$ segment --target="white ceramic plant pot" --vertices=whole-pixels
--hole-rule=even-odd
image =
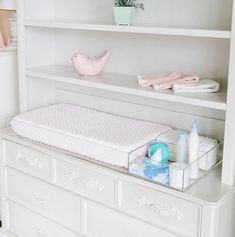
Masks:
[[[135,8],[133,7],[113,7],[114,15],[116,24],[119,25],[128,25],[128,26],[132,24]]]

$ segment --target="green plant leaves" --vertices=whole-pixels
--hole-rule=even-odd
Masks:
[[[144,4],[142,3],[138,3],[137,0],[115,0],[114,6],[115,5],[117,7],[136,7],[134,8],[144,10]]]

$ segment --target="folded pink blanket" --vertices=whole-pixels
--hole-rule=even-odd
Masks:
[[[171,74],[160,74],[152,75],[138,76],[138,81],[141,86],[151,86],[155,88],[156,89],[171,89],[175,83],[180,84],[185,84],[198,82],[201,79],[197,76],[193,76],[195,75],[184,77],[181,76],[183,75],[179,72],[175,72]]]
[[[183,75],[179,72],[175,72],[171,74],[158,74],[152,75],[138,76],[138,80],[140,85],[145,86],[153,86],[162,83],[174,80],[180,79],[182,76]]]
[[[182,78],[176,80],[170,81],[168,81],[158,84],[152,86],[156,89],[172,89],[174,85],[174,84],[178,83],[176,84],[186,84],[199,82],[199,80],[200,80],[198,76],[190,76]]]

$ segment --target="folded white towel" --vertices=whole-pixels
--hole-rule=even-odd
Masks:
[[[220,87],[219,83],[213,80],[209,79],[203,79],[196,83],[183,84],[179,83],[174,84],[173,89],[175,93],[203,93],[216,92],[218,91]]]

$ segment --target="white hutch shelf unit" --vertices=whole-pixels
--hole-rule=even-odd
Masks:
[[[20,5],[19,18],[19,31],[22,39],[19,43],[20,57],[21,111],[26,111],[31,109],[60,101],[57,91],[79,91],[83,94],[115,99],[157,108],[155,114],[146,115],[143,109],[141,117],[159,122],[163,122],[181,129],[188,129],[190,122],[194,119],[200,122],[200,132],[225,141],[223,172],[223,183],[233,185],[235,180],[235,163],[231,157],[233,157],[233,135],[235,130],[233,123],[233,111],[230,107],[233,100],[233,95],[230,91],[234,83],[232,79],[233,72],[231,67],[233,58],[232,0],[222,3],[218,0],[195,1],[177,0],[173,3],[169,0],[164,2],[158,1],[145,0],[145,11],[138,11],[133,26],[115,26],[112,9],[113,5],[112,1],[103,0],[96,3],[73,0],[58,3],[52,0],[39,2],[26,0]],[[187,74],[197,74],[203,78],[212,78],[218,80],[222,86],[221,92],[213,94],[175,94],[169,91],[159,92],[139,88],[136,82],[136,75],[146,73],[169,72],[179,70]],[[105,73],[96,78],[80,78],[71,65],[70,59],[75,52],[80,51],[92,55],[97,54],[108,48],[111,52],[110,59],[105,69]],[[176,118],[184,116],[185,122],[183,123]],[[117,113],[125,113],[123,106]],[[85,106],[93,106],[89,100]],[[104,110],[109,110],[110,106],[105,106]],[[69,99],[64,94],[64,100]],[[223,135],[225,130],[225,140]]]
[[[121,237],[159,236],[164,237],[235,237],[233,221],[235,216],[235,111],[234,107],[235,69],[233,65],[235,61],[235,6],[232,0],[143,0],[146,10],[136,12],[133,26],[115,26],[112,9],[114,1],[108,0],[94,1],[90,0],[21,0],[18,5],[20,96],[20,108],[22,112],[57,103],[72,103],[124,116],[167,124],[173,127],[186,130],[190,128],[192,121],[197,121],[201,134],[212,137],[224,142],[223,165],[217,168],[184,193],[162,187],[111,169],[87,162],[71,154],[66,154],[61,150],[28,141],[15,135],[7,130],[2,136],[2,153],[4,158],[2,164],[3,188],[2,193],[3,225],[5,233],[22,237],[55,237],[72,236],[106,237],[110,236]],[[208,94],[175,94],[170,91],[157,92],[151,89],[141,88],[137,85],[136,75],[142,74],[179,71],[185,74],[196,74],[203,78],[212,78],[221,83],[221,89],[218,93]],[[86,78],[78,76],[71,63],[71,57],[76,52],[82,52],[91,55],[95,55],[106,49],[110,50],[111,55],[103,73],[99,76]],[[79,186],[79,181],[86,183],[89,177],[95,177],[96,186]],[[66,174],[84,174],[74,183],[69,182],[75,177],[62,176]],[[30,160],[41,162],[44,168],[38,171]],[[101,181],[105,191],[97,191]],[[19,224],[17,218],[22,219],[24,223]],[[32,186],[32,193],[27,190]],[[61,213],[65,218],[61,220]]]

